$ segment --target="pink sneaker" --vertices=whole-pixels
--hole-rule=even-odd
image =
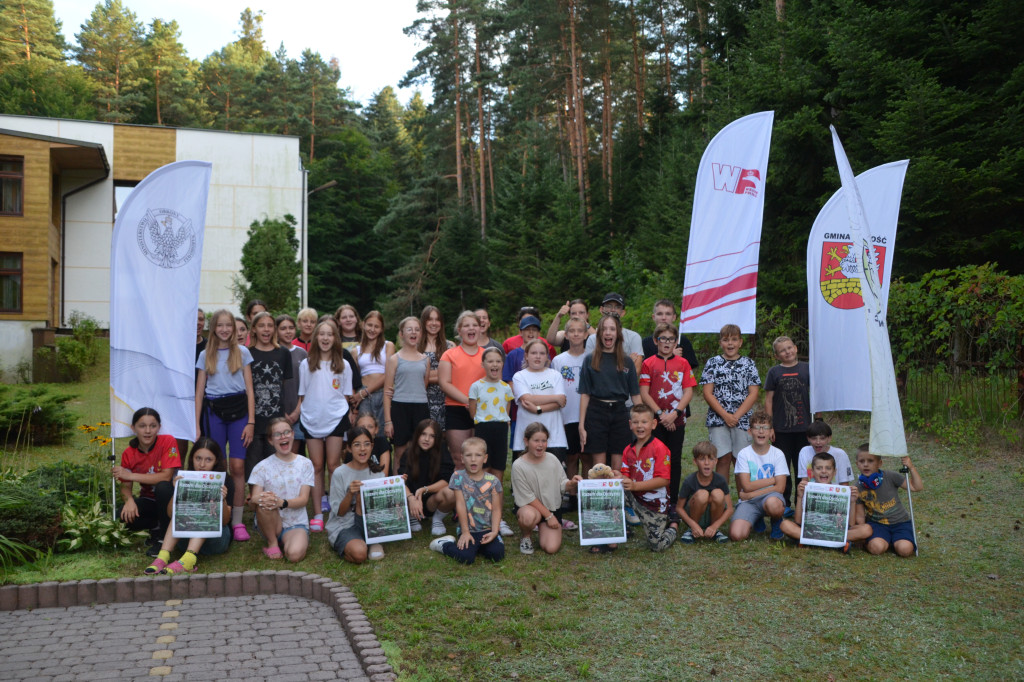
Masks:
[[[233,539],[238,542],[244,542],[250,540],[250,537],[244,524],[239,524],[232,526]]]

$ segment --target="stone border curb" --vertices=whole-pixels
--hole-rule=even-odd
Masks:
[[[47,582],[24,585],[7,585],[0,588],[0,612],[54,607],[89,606],[97,604],[158,601],[174,599],[251,596],[266,594],[282,594],[318,601],[332,608],[348,638],[364,672],[374,682],[389,682],[397,679],[397,675],[387,662],[382,647],[357,599],[348,587],[323,576],[297,571],[264,570],[239,573],[219,573],[59,582]]]

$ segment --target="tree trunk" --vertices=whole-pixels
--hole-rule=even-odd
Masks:
[[[707,43],[707,17],[706,10],[702,3],[702,0],[695,0],[696,12],[697,12],[699,33],[699,41],[701,56],[701,86],[700,93],[702,101],[704,100],[704,92],[709,83],[708,77],[709,73],[709,69]]]
[[[576,36],[576,0],[568,0],[568,12],[570,32],[569,52],[570,56],[570,75],[572,80],[573,106],[571,111],[576,139],[576,161],[581,224],[586,227],[587,221],[587,197],[586,186],[587,182],[586,165],[585,127],[584,119],[585,115],[582,99],[582,89],[578,61],[578,46]]]
[[[465,114],[466,138],[468,162],[470,181],[470,201],[475,215],[478,211],[478,194],[476,170],[474,157],[473,142],[474,136],[471,118],[469,114],[468,103],[463,102],[466,109]]]
[[[161,57],[158,55],[156,59],[157,64],[154,70],[154,84],[155,102],[157,125],[163,125],[161,110],[161,98],[160,94],[161,84],[161,74],[160,63]]]
[[[481,239],[486,239],[487,218],[486,203],[486,184],[485,180],[486,168],[485,154],[486,150],[484,111],[480,53],[480,28],[478,23],[475,30],[475,57],[477,88],[477,102],[479,133],[478,156],[480,193],[479,198],[480,227]]]
[[[31,43],[29,29],[29,23],[27,15],[27,10],[23,2],[21,5],[21,9],[23,17],[23,24],[24,44],[26,61],[30,61],[31,57]]]
[[[455,77],[454,81],[455,113],[455,145],[457,192],[458,201],[461,206],[464,199],[464,188],[462,167],[461,120],[461,104],[460,91],[461,87],[459,55],[459,25],[457,15],[457,0],[452,0],[451,16],[454,28],[454,61]]]
[[[314,162],[316,119],[316,77],[315,74],[312,78],[311,91],[311,133],[309,159],[310,163]]]
[[[606,3],[607,14],[604,30],[604,67],[602,75],[602,91],[603,95],[602,110],[602,174],[606,184],[607,200],[610,207],[613,202],[613,172],[612,165],[614,144],[613,133],[612,108],[611,59],[611,30],[610,26],[611,16],[611,10],[610,3]]]
[[[670,57],[671,49],[671,44],[668,37],[664,8],[664,0],[662,0],[659,4],[662,44],[663,42],[664,57],[663,61],[664,81],[665,92],[668,97],[672,97],[671,72],[671,61]]]
[[[645,119],[644,112],[646,57],[642,52],[639,42],[634,0],[630,0],[630,7],[631,29],[633,61],[634,85],[637,122],[639,155],[643,156]]]

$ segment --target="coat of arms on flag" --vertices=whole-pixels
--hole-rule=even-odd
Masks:
[[[863,306],[859,276],[860,264],[851,242],[823,241],[822,245],[819,283],[821,292],[826,302],[833,307],[845,310],[857,309]],[[881,285],[885,268],[886,246],[874,245],[879,281]]]

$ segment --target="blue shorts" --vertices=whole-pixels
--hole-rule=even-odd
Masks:
[[[309,528],[308,524],[298,524],[281,529],[283,530],[278,534],[278,542],[283,544],[283,536],[289,532],[297,529],[301,529],[306,531],[307,537],[309,534]]]
[[[866,541],[865,545],[875,538],[880,538],[888,543],[891,550],[896,541],[901,540],[906,540],[911,542],[917,550],[913,529],[913,525],[910,521],[894,524],[882,524],[872,521],[868,521],[872,529],[872,536]]]

